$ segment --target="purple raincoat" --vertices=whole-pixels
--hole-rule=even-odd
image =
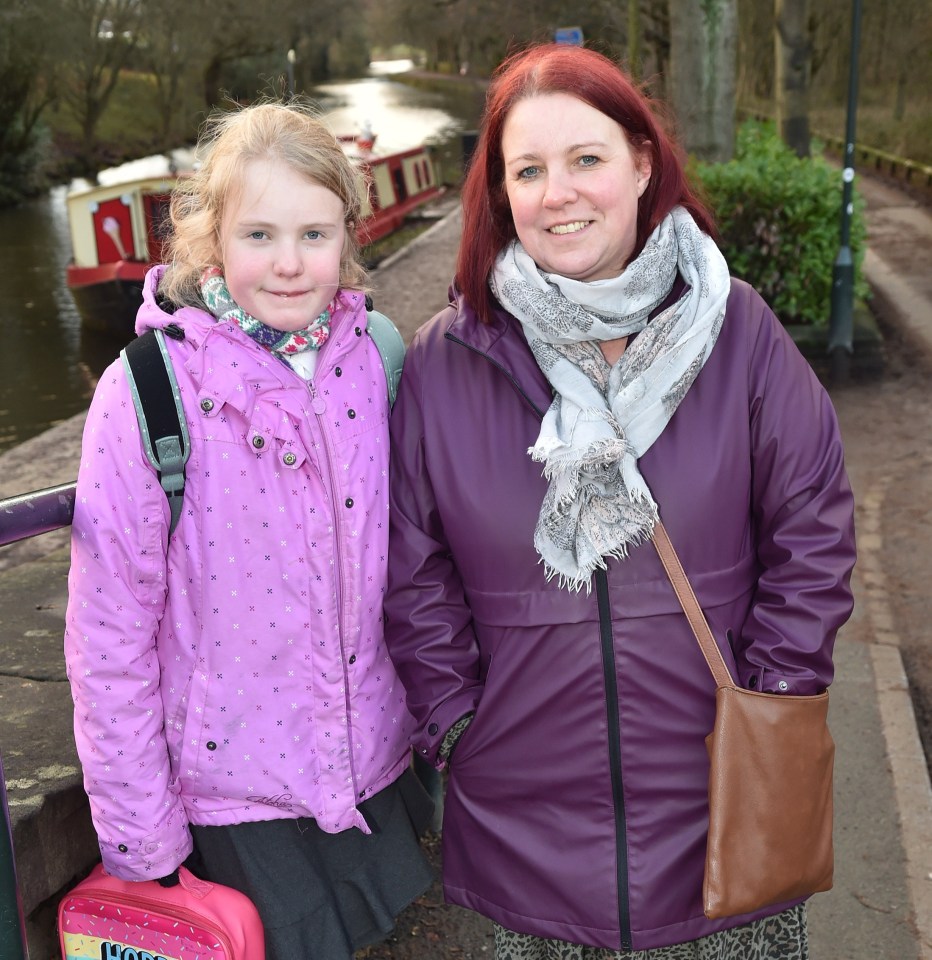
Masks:
[[[443,838],[445,896],[515,931],[609,948],[647,949],[687,941],[788,907],[781,903],[755,914],[712,922],[703,916],[701,893],[707,826],[707,736],[714,719],[714,683],[652,544],[644,544],[594,577],[591,591],[570,592],[547,580],[531,541],[547,482],[528,454],[553,394],[515,319],[500,310],[486,327],[461,300],[421,329],[410,349],[392,419],[391,534],[387,639],[418,725],[415,748],[430,759],[455,720],[476,711],[451,760]],[[812,695],[831,683],[833,639],[853,608],[849,580],[855,557],[852,501],[835,414],[825,391],[763,300],[745,283],[733,281],[723,330],[705,366],[660,437],[638,463],[717,640],[739,683],[758,690]]]

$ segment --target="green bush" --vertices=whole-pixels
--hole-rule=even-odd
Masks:
[[[733,274],[753,284],[785,324],[827,325],[830,313],[833,267],[840,245],[842,187],[841,174],[820,156],[800,159],[778,138],[773,123],[748,121],[738,131],[735,159],[725,164],[691,163],[691,175],[717,218],[722,250]],[[866,234],[862,199],[855,194],[849,241],[855,265],[855,298],[867,296],[867,285],[860,273]]]

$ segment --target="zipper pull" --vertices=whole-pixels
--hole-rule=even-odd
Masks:
[[[312,399],[311,402],[311,406],[315,414],[319,416],[323,414],[326,410],[326,402],[319,395],[313,380],[307,382],[308,383]]]

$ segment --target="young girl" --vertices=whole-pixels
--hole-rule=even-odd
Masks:
[[[411,725],[402,688],[384,647],[382,613],[388,529],[387,385],[378,350],[366,333],[365,272],[358,262],[355,231],[360,215],[353,170],[327,128],[299,106],[266,103],[212,121],[204,164],[172,197],[171,264],[149,272],[136,330],[164,329],[192,443],[181,517],[170,539],[168,502],[144,454],[129,386],[119,361],[105,371],[91,405],[85,430],[74,520],[65,649],[75,706],[75,734],[105,868],[116,877],[141,880],[169,878],[189,856],[195,872],[249,894],[263,916],[269,960],[341,960],[392,930],[394,918],[432,879],[417,840],[431,804],[409,770]]]

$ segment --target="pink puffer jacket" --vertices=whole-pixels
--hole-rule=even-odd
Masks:
[[[108,872],[128,880],[162,876],[174,869],[192,849],[188,823],[215,825],[278,818],[312,817],[329,833],[353,827],[369,831],[356,805],[397,778],[408,762],[411,725],[401,687],[383,642],[382,610],[388,537],[387,386],[378,351],[367,334],[363,295],[346,291],[310,384],[232,325],[189,307],[168,314],[154,300],[158,272],[150,275],[136,330],[177,324],[185,339],[167,339],[192,441],[181,520],[169,543],[167,500],[142,450],[134,408],[121,363],[116,361],[102,376],[87,418],[75,510],[65,648],[75,707],[75,733],[104,862]]]

